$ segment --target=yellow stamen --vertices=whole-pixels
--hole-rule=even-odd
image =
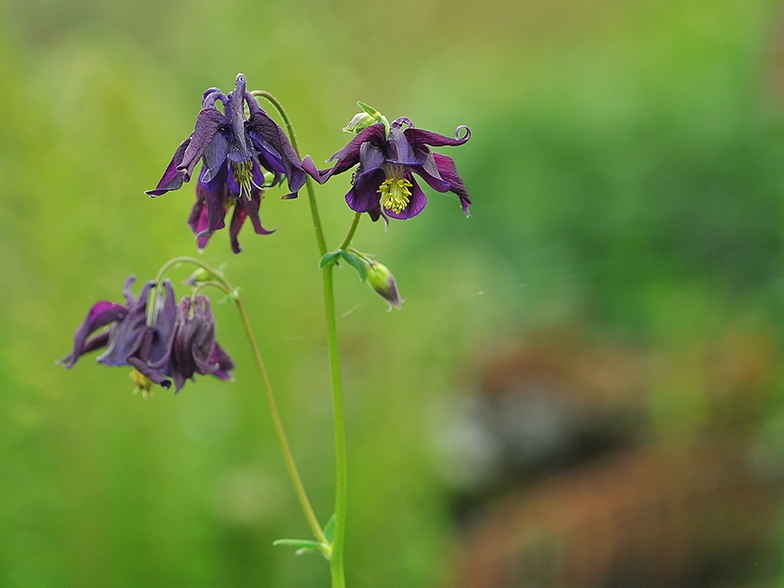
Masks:
[[[249,159],[238,162],[231,162],[231,168],[234,179],[240,188],[240,198],[244,195],[250,200],[253,187],[259,188],[253,180],[253,159]]]
[[[385,208],[399,214],[406,208],[410,201],[412,183],[403,177],[404,169],[402,165],[393,164],[389,166],[385,166],[387,173],[387,179],[382,183],[377,191],[382,197],[382,203]]]
[[[146,398],[148,394],[152,395],[153,382],[146,376],[134,368],[128,376],[133,380],[135,387],[132,393],[137,394],[140,390],[144,398]]]

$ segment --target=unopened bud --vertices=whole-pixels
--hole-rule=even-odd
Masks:
[[[186,285],[194,286],[202,282],[210,281],[212,279],[212,275],[208,271],[203,268],[199,268],[186,280],[182,283]]]
[[[375,261],[370,261],[366,263],[367,275],[367,282],[374,290],[386,300],[389,305],[389,312],[394,307],[400,310],[402,301],[400,297],[395,279],[393,275],[386,266]]]
[[[377,122],[375,117],[365,112],[361,112],[356,114],[348,124],[347,126],[342,129],[345,132],[349,132],[358,133]]]

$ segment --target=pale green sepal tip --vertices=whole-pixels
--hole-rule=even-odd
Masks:
[[[388,138],[389,134],[390,126],[387,118],[373,107],[360,101],[356,102],[363,110],[368,115],[373,118],[373,123],[367,124],[362,128],[366,128],[372,124],[376,122],[382,122],[385,128],[386,137]],[[356,129],[355,133],[360,131],[363,129]],[[357,116],[361,116],[361,113],[357,115]]]
[[[355,115],[345,128],[342,129],[343,132],[349,132],[358,133],[375,123],[376,121],[374,117],[366,113],[361,112]]]

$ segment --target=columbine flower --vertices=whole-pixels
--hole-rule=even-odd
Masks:
[[[164,281],[163,292],[159,294],[155,325],[150,327],[147,322],[147,302],[150,289],[156,285],[154,281],[146,282],[137,301],[130,289],[135,279],[133,275],[126,280],[123,291],[127,306],[102,300],[92,307],[75,333],[73,350],[59,362],[70,370],[81,355],[102,348],[106,348],[96,361],[108,366],[129,366],[133,368],[131,376],[136,385],[136,391],[141,390],[146,395],[155,383],[167,389],[171,383],[163,370],[153,367],[155,363],[168,355],[175,331],[176,305],[174,293],[170,281]],[[93,335],[99,328],[110,325],[109,329]]]
[[[195,372],[203,375],[212,374],[223,380],[232,379],[231,371],[236,366],[229,355],[218,343],[215,338],[215,323],[208,297],[198,295],[194,305],[187,295],[181,301],[177,311],[176,333],[168,356],[156,365],[167,364],[169,372],[174,380],[177,393],[184,385],[187,378],[193,380]]]
[[[197,200],[191,212],[189,224],[197,237],[199,248],[203,248],[214,231],[225,227],[224,220],[227,208],[234,205],[234,212],[230,227],[232,248],[236,254],[240,251],[237,235],[245,219],[249,216],[257,234],[268,234],[272,232],[262,227],[258,212],[264,188],[279,185],[285,173],[290,191],[283,199],[296,198],[307,177],[299,159],[284,132],[266,113],[255,98],[246,89],[245,75],[238,74],[235,89],[227,96],[215,87],[205,91],[200,112],[193,133],[178,148],[157,187],[145,193],[154,197],[179,188],[190,180],[198,160],[204,160],[197,187]],[[219,101],[223,107],[223,112],[216,106]],[[244,114],[247,103],[249,118]]]
[[[409,118],[401,117],[390,123],[388,135],[383,122],[376,122],[360,132],[342,149],[333,155],[329,161],[337,161],[333,168],[319,171],[319,182],[323,183],[333,175],[344,172],[360,163],[352,177],[352,187],[346,195],[346,200],[350,208],[357,212],[367,212],[375,222],[381,216],[402,219],[411,218],[422,212],[427,200],[412,174],[417,174],[431,187],[440,193],[450,191],[459,196],[463,210],[468,217],[471,202],[464,184],[451,158],[431,151],[430,147],[463,145],[471,136],[470,130],[464,126],[458,127],[455,139],[427,131],[414,128]],[[460,138],[460,132],[464,129],[465,133]]]

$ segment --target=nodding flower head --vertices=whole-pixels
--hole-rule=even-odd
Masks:
[[[164,281],[162,291],[158,297],[157,310],[154,324],[148,324],[147,302],[150,291],[155,281],[146,282],[137,300],[130,289],[136,277],[131,275],[126,281],[123,291],[126,301],[125,305],[101,300],[93,305],[75,334],[73,350],[58,362],[70,370],[82,355],[100,349],[105,349],[96,361],[108,366],[128,366],[132,368],[131,376],[136,385],[136,391],[140,390],[146,395],[155,383],[168,389],[171,383],[165,371],[152,366],[169,354],[175,330],[176,304],[173,288],[168,280]],[[101,327],[110,327],[98,332]]]
[[[424,209],[427,199],[414,177],[418,175],[432,188],[439,192],[452,192],[459,196],[464,213],[468,216],[471,202],[466,188],[451,158],[431,151],[431,147],[463,145],[471,138],[470,130],[465,125],[458,128],[454,139],[428,131],[415,128],[409,119],[400,117],[387,126],[386,119],[376,112],[378,122],[367,125],[374,116],[363,106],[365,113],[358,114],[344,130],[358,130],[356,136],[342,149],[333,155],[329,161],[337,161],[333,167],[318,172],[318,182],[323,183],[332,176],[346,171],[358,165],[352,176],[352,186],[346,196],[347,205],[356,212],[367,212],[375,222],[380,216],[398,219],[412,218]]]
[[[72,351],[58,362],[70,370],[82,355],[100,349],[105,349],[96,361],[108,366],[127,366],[132,368],[130,376],[136,386],[134,392],[142,391],[145,396],[156,384],[169,389],[173,378],[177,393],[188,378],[193,379],[194,373],[214,375],[223,380],[231,379],[231,371],[236,365],[215,339],[215,324],[208,298],[199,295],[194,305],[186,295],[178,307],[170,281],[165,280],[157,296],[155,312],[148,312],[148,297],[156,282],[150,281],[145,284],[137,301],[131,291],[134,275],[126,280],[124,290],[126,305],[101,300],[93,306],[76,332]]]
[[[267,114],[252,94],[247,91],[245,75],[238,74],[234,89],[227,96],[217,88],[210,88],[204,92],[201,109],[193,132],[178,148],[157,187],[145,193],[154,197],[179,188],[191,179],[196,165],[199,161],[203,162],[197,185],[197,199],[190,216],[189,224],[198,240],[199,249],[203,249],[213,232],[224,227],[227,209],[234,207],[230,228],[232,248],[236,254],[240,251],[237,235],[245,219],[249,216],[257,234],[272,233],[261,225],[259,210],[264,189],[280,184],[285,174],[290,192],[283,199],[296,198],[299,190],[304,186],[307,175],[286,134]]]

